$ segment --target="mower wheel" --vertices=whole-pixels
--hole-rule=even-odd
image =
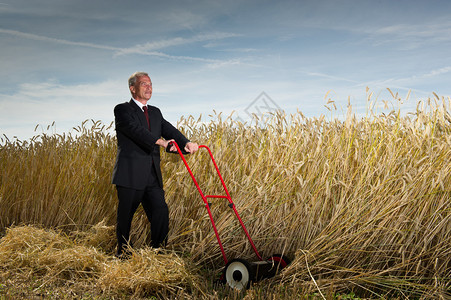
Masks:
[[[287,257],[285,255],[279,254],[275,254],[273,255],[266,260],[271,261],[273,261],[275,266],[278,270],[276,271],[280,271],[281,270],[291,263],[291,260]]]
[[[254,279],[254,275],[249,263],[242,259],[235,259],[228,262],[224,270],[225,282],[232,288],[239,290],[246,289],[250,286],[250,282]]]

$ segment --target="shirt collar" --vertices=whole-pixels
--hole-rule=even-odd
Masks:
[[[143,107],[146,105],[143,105],[143,104],[132,97],[132,100],[139,106],[142,111],[144,111]]]

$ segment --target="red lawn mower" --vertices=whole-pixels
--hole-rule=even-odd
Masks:
[[[183,161],[205,205],[225,263],[225,267],[221,279],[224,282],[231,287],[239,290],[248,288],[251,282],[255,282],[264,278],[268,278],[272,277],[279,271],[288,265],[290,261],[285,255],[277,254],[273,255],[264,260],[257,250],[243,222],[238,213],[225,184],[218,167],[213,157],[211,150],[206,145],[199,145],[199,151],[202,147],[207,150],[214,165],[225,192],[225,195],[205,195],[202,191],[189,166],[184,156],[187,152],[181,150],[175,141],[171,141],[166,150],[166,152],[172,152],[169,150],[173,144],[177,148],[177,152]],[[229,203],[228,205],[234,212],[253,250],[258,258],[257,262],[249,262],[243,259],[237,258],[228,261],[221,241],[210,209],[211,203],[208,202],[208,198],[220,198],[227,199]]]

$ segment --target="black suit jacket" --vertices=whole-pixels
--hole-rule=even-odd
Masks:
[[[163,117],[160,110],[156,107],[148,105],[148,110],[150,122],[150,131],[148,127],[144,113],[138,105],[132,100],[129,102],[121,103],[114,108],[115,122],[118,149],[116,161],[113,172],[112,183],[117,185],[140,190],[144,189],[148,182],[150,176],[154,176],[151,170],[152,165],[155,169],[160,187],[163,187],[163,183],[160,165],[160,147],[154,143],[161,137],[168,139],[174,139],[182,149],[189,140],[178,130],[167,121]]]

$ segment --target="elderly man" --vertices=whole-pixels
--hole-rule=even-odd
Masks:
[[[156,248],[164,246],[167,241],[169,219],[168,208],[165,201],[162,176],[160,166],[160,147],[166,148],[170,142],[175,140],[180,147],[189,153],[193,153],[198,150],[198,145],[189,141],[183,134],[163,118],[161,111],[156,107],[147,104],[152,95],[152,83],[148,74],[144,72],[136,72],[129,78],[128,83],[132,98],[129,102],[118,104],[114,109],[118,151],[112,179],[112,183],[116,185],[118,200],[116,233],[118,242],[116,256],[121,257],[126,257],[125,247],[129,241],[130,229],[133,215],[141,203],[151,225],[151,245]],[[176,151],[176,146],[172,145],[170,151]]]

